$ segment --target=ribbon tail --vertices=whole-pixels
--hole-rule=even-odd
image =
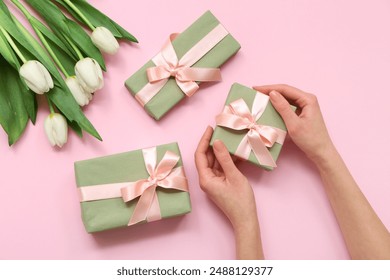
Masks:
[[[246,134],[238,146],[236,150],[235,155],[243,159],[247,160],[249,157],[251,152],[251,148],[249,144],[248,146],[248,137]]]
[[[161,212],[157,194],[154,190],[153,195],[153,197],[151,205],[148,212],[147,218],[146,218],[148,222],[157,221],[157,220],[161,220]]]
[[[168,81],[168,79],[164,79],[153,83],[147,83],[135,96],[136,99],[143,107],[163,88]]]
[[[162,66],[158,66],[154,67],[151,67],[147,69],[146,68],[146,72],[149,82],[152,83],[165,79],[167,79],[170,77],[170,73]]]
[[[151,206],[152,205],[156,187],[154,186],[155,187],[150,187],[143,192],[139,199],[132,215],[128,224],[128,226],[134,225],[147,219],[148,213]]]
[[[248,141],[259,163],[266,166],[275,167],[277,166],[269,151],[263,142],[260,136],[256,133],[248,133]]]
[[[199,88],[198,84],[197,83],[192,81],[184,82],[176,80],[179,87],[183,92],[186,96],[191,97]]]

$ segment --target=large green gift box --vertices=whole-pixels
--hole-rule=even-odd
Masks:
[[[122,188],[130,188],[136,182],[144,181],[147,183],[151,176],[147,169],[145,151],[149,151],[149,157],[155,155],[154,160],[157,167],[155,170],[158,174],[159,165],[168,157],[168,160],[164,162],[172,165],[171,171],[167,177],[159,175],[162,182],[168,178],[176,184],[178,188],[163,188],[160,181],[154,182],[155,192],[152,189],[150,194],[157,195],[158,207],[160,217],[154,220],[172,217],[185,214],[191,212],[191,207],[190,198],[179,149],[177,143],[171,143],[147,149],[143,149],[75,162],[74,166],[77,186],[80,196],[82,219],[88,233],[101,231],[115,228],[128,226],[135,212],[136,207],[140,200],[139,196],[126,203],[121,195]],[[144,223],[148,219],[144,219],[139,223]],[[160,173],[162,169],[166,171],[168,169],[160,168]],[[179,188],[187,189],[185,192]],[[176,161],[171,161],[173,156]],[[98,191],[98,197],[94,192]],[[135,190],[129,189],[130,193]],[[109,193],[114,191],[114,195]]]
[[[260,117],[256,120],[254,120],[256,124],[262,126],[262,128],[267,134],[270,128],[275,130],[282,134],[278,137],[282,140],[273,143],[272,147],[265,147],[274,162],[278,159],[287,130],[285,125],[281,117],[272,105],[267,96],[255,90],[237,83],[234,83],[231,88],[225,103],[224,112],[230,113],[230,109],[233,103],[236,106],[247,107],[251,114],[256,113],[251,110],[256,97],[256,101],[263,100],[265,105],[264,109]],[[210,144],[211,146],[217,138],[223,142],[231,154],[248,161],[267,170],[273,170],[274,166],[261,163],[255,155],[253,148],[248,142],[245,143],[244,137],[247,137],[251,125],[248,120],[240,120],[240,122],[248,122],[248,127],[244,128],[232,129],[231,127],[218,125],[221,114],[217,116],[217,125],[214,131]],[[248,153],[245,157],[238,153],[240,144],[247,148]],[[233,120],[237,123],[238,118],[234,115]],[[236,112],[243,109],[236,108]],[[294,112],[296,108],[291,106]],[[264,136],[259,137],[257,136],[260,140]],[[228,118],[232,116],[229,114]]]
[[[172,40],[172,45],[179,60],[191,49],[206,37],[215,42],[211,45],[211,49],[202,56],[190,67],[209,68],[218,68],[237,52],[240,48],[239,44],[226,30],[209,10],[189,27]],[[155,119],[158,120],[162,117],[173,107],[186,96],[178,85],[174,77],[169,77],[167,82],[148,102],[140,102],[148,113]],[[125,83],[127,88],[135,98],[139,101],[138,97],[141,91],[145,91],[146,87],[155,83],[149,83],[147,70],[156,66],[152,59],[148,62],[128,79]],[[215,39],[216,36],[212,35],[216,29],[221,29],[227,34],[221,39]],[[195,81],[198,85],[200,82],[196,80]]]

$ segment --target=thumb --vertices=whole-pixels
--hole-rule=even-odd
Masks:
[[[294,125],[298,120],[298,116],[295,113],[291,108],[290,105],[286,99],[278,92],[274,90],[272,90],[269,94],[270,99],[272,104],[281,116],[285,123],[288,129]]]
[[[213,148],[215,156],[220,165],[224,172],[226,177],[229,177],[234,176],[238,173],[240,173],[240,172],[235,165],[229,153],[229,152],[224,144],[221,140],[215,140],[213,144]]]

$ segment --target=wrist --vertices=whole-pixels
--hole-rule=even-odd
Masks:
[[[256,215],[252,215],[255,217],[250,217],[250,219],[243,219],[243,222],[235,225],[233,225],[234,229],[235,238],[236,244],[236,251],[237,259],[264,259],[264,257],[261,240],[260,229],[259,223]]]
[[[257,231],[259,228],[259,224],[257,214],[256,212],[249,217],[244,215],[235,221],[231,221],[234,230],[236,234],[244,234],[250,232]]]
[[[326,145],[322,145],[321,148],[316,149],[315,153],[307,155],[310,160],[318,167],[320,167],[323,165],[328,163],[337,153],[337,151],[335,147],[332,142],[328,142]]]
[[[333,167],[337,165],[337,161],[340,159],[340,155],[335,147],[331,142],[326,148],[325,146],[323,150],[314,157],[310,158],[320,172],[328,170]]]

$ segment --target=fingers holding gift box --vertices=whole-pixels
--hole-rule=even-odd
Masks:
[[[248,161],[267,170],[271,170],[276,167],[276,161],[281,151],[287,132],[286,126],[278,113],[269,101],[269,97],[257,91],[239,84],[235,83],[231,88],[224,107],[223,112],[216,117],[216,127],[210,143],[211,146],[216,139],[222,140],[231,154]],[[294,111],[297,108],[291,106]]]
[[[173,143],[165,145],[87,160],[75,162],[76,180],[80,197],[82,217],[87,232],[95,232],[115,228],[129,226],[140,223],[153,221],[185,214],[191,212],[191,206],[187,182],[182,163],[179,149],[177,143]]]
[[[137,100],[154,119],[158,120],[162,117],[180,101],[187,96],[192,96],[199,87],[200,82],[221,80],[220,70],[218,68],[223,64],[240,49],[240,45],[229,33],[209,10],[197,20],[188,28],[180,34],[172,34],[162,50],[153,59],[148,62],[125,82],[126,87]]]

